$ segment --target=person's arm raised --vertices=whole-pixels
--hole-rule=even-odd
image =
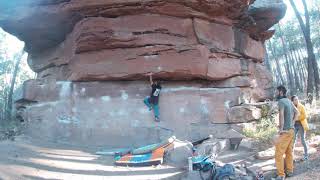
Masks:
[[[147,75],[149,75],[149,79],[151,86],[153,84],[153,80],[152,76],[153,74],[151,72]]]

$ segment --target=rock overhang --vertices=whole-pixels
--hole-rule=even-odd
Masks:
[[[148,14],[157,14],[185,18],[198,18],[207,20],[211,22],[216,22],[224,24],[235,24],[240,22],[240,25],[247,26],[245,22],[241,22],[249,15],[253,16],[253,19],[260,20],[259,15],[263,14],[264,20],[263,28],[255,27],[261,32],[266,30],[283,17],[285,10],[285,6],[282,1],[266,0],[258,0],[253,3],[248,0],[240,0],[226,1],[216,0],[212,1],[194,0],[187,0],[183,1],[177,0],[150,0],[146,1],[136,0],[129,1],[119,0],[106,1],[68,0],[31,0],[23,1],[14,0],[10,1],[2,1],[0,5],[0,26],[26,43],[26,49],[31,54],[45,50],[54,47],[64,41],[67,34],[71,32],[76,23],[89,17],[118,17],[127,15]],[[265,21],[271,19],[271,22]]]

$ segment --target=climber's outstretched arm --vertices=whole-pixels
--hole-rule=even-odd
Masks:
[[[149,75],[149,79],[151,86],[153,84],[153,80],[152,75],[154,74],[150,73],[147,75]]]

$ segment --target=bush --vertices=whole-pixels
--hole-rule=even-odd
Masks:
[[[15,136],[20,134],[21,132],[22,125],[20,121],[14,118],[10,119],[12,120],[6,120],[1,122],[0,125],[0,141],[9,139],[10,140],[14,140],[14,138]]]
[[[261,142],[268,143],[266,144],[271,144],[271,141],[274,136],[277,132],[277,126],[275,122],[275,113],[272,109],[272,106],[268,105],[265,105],[261,107],[262,116],[261,119],[254,123],[250,125],[247,125],[243,130],[243,134],[247,137],[251,138],[256,139]]]

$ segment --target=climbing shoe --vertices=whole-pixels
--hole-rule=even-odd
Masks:
[[[310,158],[307,156],[308,155],[304,156],[302,160],[305,161],[306,161]]]
[[[159,117],[155,117],[155,121],[157,122],[161,122],[160,121]]]
[[[290,177],[294,176],[293,172],[287,172],[286,175],[286,177]]]

